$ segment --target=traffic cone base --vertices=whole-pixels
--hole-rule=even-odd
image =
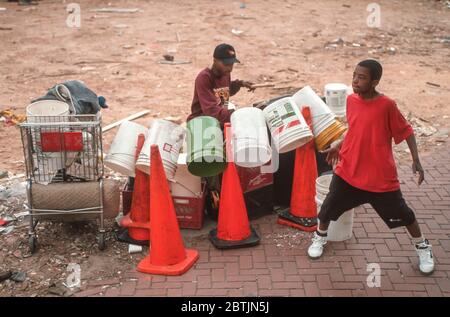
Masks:
[[[150,223],[148,222],[141,222],[133,221],[129,212],[127,215],[123,217],[120,223],[120,227],[128,228],[128,235],[131,240],[135,242],[138,241],[144,241],[148,242],[150,238]]]
[[[136,244],[142,244],[138,242],[148,242],[150,238],[149,209],[150,209],[149,176],[145,173],[135,168],[135,176],[134,187],[132,195],[132,201],[130,211],[127,215],[123,217],[120,223],[120,227],[128,228],[128,231],[122,233],[122,235],[118,237],[122,242]],[[135,155],[135,160],[137,160],[140,153],[145,142],[145,138],[144,134],[139,134],[137,144]]]
[[[120,243],[121,242],[129,244],[139,245],[144,246],[148,246],[149,244],[149,240],[136,240],[131,237],[129,233],[129,230],[132,228],[128,229],[126,229],[126,228],[119,233],[118,232],[117,239]],[[143,229],[136,229],[139,230],[145,230]]]
[[[197,250],[189,249],[185,249],[186,253],[186,258],[182,261],[176,264],[172,265],[154,265],[150,263],[150,257],[146,257],[139,263],[137,267],[137,271],[144,273],[160,275],[181,275],[188,271],[193,265],[197,260],[199,258],[199,254]]]
[[[308,232],[312,232],[316,230],[317,228],[317,218],[315,217],[311,218],[299,217],[296,216],[291,213],[289,208],[279,211],[278,215],[279,215],[277,223],[283,225],[289,226],[300,230]]]
[[[218,249],[228,249],[248,247],[254,246],[258,245],[260,241],[260,237],[259,236],[254,228],[250,226],[250,230],[251,232],[249,237],[243,240],[223,240],[218,238],[217,233],[217,229],[215,229],[211,230],[209,234],[209,238],[212,244]]]

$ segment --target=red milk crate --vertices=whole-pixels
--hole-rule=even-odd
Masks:
[[[190,197],[172,196],[176,213],[178,221],[180,228],[189,229],[201,229],[203,225],[204,217],[204,212],[206,196],[206,185],[202,183],[202,193],[201,197]]]
[[[237,166],[237,170],[241,185],[243,193],[245,193],[259,189],[263,187],[268,186],[273,184],[273,173],[261,173],[261,167],[251,168],[245,168]]]

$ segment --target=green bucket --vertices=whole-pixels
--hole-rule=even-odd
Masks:
[[[223,133],[218,120],[209,116],[200,116],[187,122],[187,147],[188,151],[187,156],[187,166],[190,173],[196,176],[203,177],[209,177],[218,175],[224,171],[226,167],[226,160],[224,146]]]

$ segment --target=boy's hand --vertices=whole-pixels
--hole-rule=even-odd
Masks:
[[[253,83],[248,81],[241,81],[241,87],[243,87],[247,88],[249,92],[253,92],[256,88],[257,87],[253,87]]]
[[[340,150],[338,146],[331,146],[327,149],[319,152],[321,153],[325,153],[327,154],[326,159],[326,161],[329,165],[334,167],[337,163],[339,159],[339,150]]]
[[[413,173],[415,174],[419,173],[418,184],[419,186],[424,180],[424,171],[419,160],[414,160],[412,166]]]

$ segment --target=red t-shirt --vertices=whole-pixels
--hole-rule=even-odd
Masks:
[[[240,89],[239,80],[231,81],[230,74],[219,76],[214,75],[211,69],[205,67],[198,75],[195,81],[194,95],[191,107],[191,114],[188,116],[187,121],[202,115],[211,116],[219,120],[222,124],[230,121],[232,110],[229,110],[225,105],[228,100],[229,102],[229,97],[237,93]]]
[[[358,94],[353,94],[347,97],[347,119],[349,128],[339,153],[339,161],[334,172],[351,185],[360,189],[372,192],[386,192],[400,189],[397,172],[392,150],[392,137],[397,145],[413,133],[413,129],[398,109],[395,102],[386,96],[381,95],[372,100],[363,100]]]

